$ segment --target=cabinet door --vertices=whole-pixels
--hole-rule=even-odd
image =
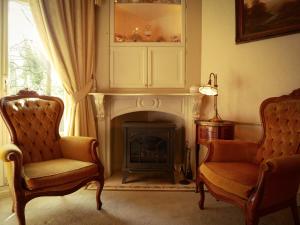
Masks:
[[[148,47],[148,88],[183,88],[185,84],[185,66],[184,47]]]
[[[111,47],[110,60],[110,87],[115,88],[140,88],[147,87],[147,47]]]

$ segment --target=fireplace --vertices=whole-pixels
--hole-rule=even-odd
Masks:
[[[121,169],[123,151],[119,149],[118,151],[122,153],[120,157],[114,155],[114,150],[113,146],[122,144],[123,146],[122,136],[116,140],[113,140],[112,132],[122,127],[112,127],[113,121],[130,113],[145,112],[145,111],[152,112],[166,113],[168,114],[182,119],[183,123],[181,127],[184,131],[184,142],[188,143],[189,148],[194,149],[195,137],[195,130],[194,119],[199,118],[202,95],[198,93],[89,93],[93,96],[97,126],[97,132],[99,144],[99,155],[105,168],[105,176],[107,177],[111,176],[113,171]],[[194,151],[192,151],[191,160],[192,168],[194,168]],[[175,165],[178,160],[175,153]],[[175,143],[177,139],[175,134]],[[114,163],[116,159],[118,163]],[[118,168],[113,168],[117,165]],[[177,129],[178,129],[177,122],[176,124]],[[176,149],[179,146],[175,146]]]
[[[174,145],[173,147],[174,140],[175,124],[167,122],[126,122],[123,124],[124,136],[124,145],[123,168],[122,167],[123,176],[122,183],[126,183],[126,179],[130,173],[152,173],[167,174],[173,183],[175,183],[174,172],[173,174],[174,160]]]

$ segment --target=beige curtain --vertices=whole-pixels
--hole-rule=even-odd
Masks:
[[[95,4],[98,6],[101,6],[102,4],[102,0],[95,0]]]
[[[68,129],[68,135],[76,135],[96,137],[96,130],[92,107],[91,99],[87,95],[92,89],[94,82],[93,72],[94,68],[95,32],[95,0],[29,0],[30,6],[41,37],[61,80],[68,95],[66,106],[66,114],[68,121],[67,125]]]

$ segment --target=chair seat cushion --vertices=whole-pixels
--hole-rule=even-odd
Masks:
[[[29,190],[33,190],[55,186],[60,185],[67,184],[85,178],[98,175],[98,168],[96,164],[89,162],[85,162],[77,160],[68,159],[62,158],[50,160],[32,163],[24,164],[24,178],[26,186]]]
[[[251,193],[254,187],[256,186],[259,172],[259,165],[254,164],[250,163],[232,162],[204,162],[199,168],[199,174],[201,173],[207,180],[216,186],[230,193],[237,195],[243,199],[247,199]]]

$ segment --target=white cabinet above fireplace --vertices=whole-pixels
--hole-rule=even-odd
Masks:
[[[111,47],[110,54],[110,88],[143,88],[147,87],[147,48],[143,47]]]
[[[113,88],[184,88],[185,82],[185,64],[184,47],[111,47],[110,58],[110,87]]]
[[[111,17],[110,26],[110,88],[174,88],[185,88],[185,68],[185,0],[165,0],[161,1],[127,0],[110,0]]]

